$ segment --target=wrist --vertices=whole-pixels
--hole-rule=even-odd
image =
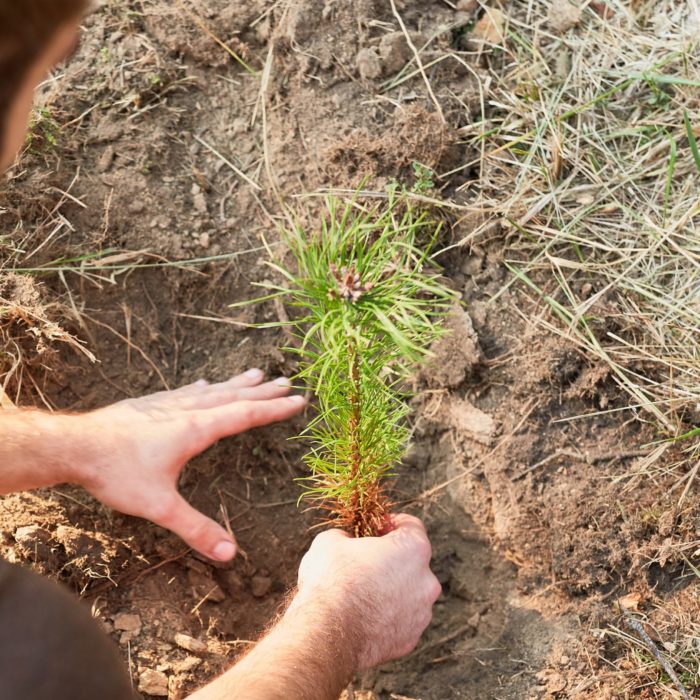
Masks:
[[[0,417],[0,493],[7,493],[57,485],[61,483],[79,483],[86,451],[78,416],[28,409],[20,409],[6,412]]]
[[[57,466],[58,483],[70,483],[87,487],[94,479],[97,461],[97,446],[99,442],[99,431],[96,423],[92,418],[94,413],[82,414],[59,414],[52,416],[51,429],[57,439],[64,443],[66,447],[62,450],[60,462]]]
[[[356,604],[354,594],[344,587],[333,586],[323,589],[304,589],[296,593],[280,622],[279,629],[284,631],[303,630],[315,630],[318,635],[325,637],[324,643],[336,648],[336,659],[344,661],[343,667],[347,674],[349,683],[352,676],[363,667],[363,662],[366,655],[367,635],[365,629],[364,620],[367,610]]]

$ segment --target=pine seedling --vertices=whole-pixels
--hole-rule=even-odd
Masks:
[[[368,209],[355,200],[344,203],[333,197],[326,199],[326,213],[319,231],[309,232],[298,222],[282,236],[295,265],[269,262],[284,279],[283,285],[263,284],[270,293],[264,299],[279,298],[285,305],[292,320],[267,325],[288,325],[297,342],[284,349],[298,357],[300,369],[296,378],[317,397],[317,415],[302,435],[312,445],[305,459],[311,475],[302,479],[307,497],[328,511],[334,524],[359,537],[376,535],[384,529],[390,506],[383,484],[405,455],[409,434],[407,423],[407,380],[428,356],[431,343],[445,332],[442,321],[455,296],[440,280],[438,270],[429,257],[440,228],[426,213],[415,212],[407,198],[390,193],[389,200]]]

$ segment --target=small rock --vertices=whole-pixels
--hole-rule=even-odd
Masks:
[[[501,45],[505,40],[505,30],[506,16],[500,9],[491,6],[487,6],[483,15],[478,21],[474,27],[473,33],[476,38],[493,45]]]
[[[251,581],[251,591],[254,597],[261,598],[265,596],[270,590],[272,586],[272,579],[266,576],[258,576],[253,577]]]
[[[120,613],[113,617],[114,628],[121,631],[134,633],[134,637],[140,633],[142,626],[142,622],[140,617],[138,614],[126,613]]]
[[[635,592],[624,595],[616,600],[619,606],[627,610],[634,611],[638,611],[640,604],[642,600],[641,594]]]
[[[548,21],[552,28],[559,32],[564,33],[578,24],[581,18],[582,13],[581,8],[576,6],[565,0],[553,0],[550,6],[547,17]]]
[[[389,75],[396,73],[402,69],[411,58],[412,53],[405,36],[402,32],[391,32],[383,36],[380,41],[379,48],[379,52],[383,66],[383,73]]]
[[[207,645],[203,642],[188,635],[183,633],[177,633],[174,638],[175,643],[182,648],[194,653],[203,653],[207,651]]]
[[[188,673],[192,671],[198,667],[202,663],[202,659],[192,656],[187,656],[184,660],[178,661],[173,662],[173,670],[177,673]]]
[[[99,159],[97,163],[96,168],[98,173],[104,173],[108,171],[111,166],[115,156],[115,150],[112,145],[108,145],[104,150]]]
[[[477,8],[478,4],[478,0],[458,0],[456,7],[456,11],[461,12],[470,13],[474,12]]]
[[[358,53],[356,59],[356,64],[361,77],[367,80],[373,80],[382,76],[382,61],[375,47],[361,49]]]
[[[456,397],[451,397],[448,407],[448,419],[454,429],[463,435],[485,445],[490,445],[494,437],[496,425],[493,418],[476,407],[467,400]]]
[[[127,207],[127,211],[131,214],[139,214],[143,213],[146,207],[145,203],[139,199],[134,200],[130,201]]]
[[[14,538],[17,543],[22,554],[26,557],[36,558],[38,560],[44,560],[49,557],[51,549],[50,545],[51,535],[47,530],[36,525],[31,525],[18,528],[14,534]]]
[[[208,233],[201,233],[198,240],[200,246],[206,249],[209,248],[210,242],[210,234]]]
[[[208,210],[207,205],[206,198],[204,194],[200,192],[193,197],[193,203],[195,210],[201,214],[206,214]]]
[[[140,673],[138,690],[142,693],[153,696],[164,697],[168,697],[168,678],[166,674],[152,669],[148,669]]]

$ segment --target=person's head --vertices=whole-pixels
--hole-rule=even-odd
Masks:
[[[69,54],[76,41],[79,22],[90,0],[0,0],[0,171],[11,163],[24,140],[35,88],[43,80],[50,69]]]

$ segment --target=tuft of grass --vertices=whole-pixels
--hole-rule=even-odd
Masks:
[[[611,5],[604,18],[593,5],[585,5],[577,27],[558,35],[546,18],[551,2],[515,0],[508,8],[510,35],[504,55],[489,58],[490,99],[468,132],[467,143],[479,151],[479,181],[469,183],[479,207],[504,224],[510,239],[508,264],[521,293],[552,311],[546,326],[576,342],[586,354],[608,364],[613,378],[629,397],[628,407],[639,419],[653,423],[661,438],[678,437],[698,441],[694,430],[700,423],[700,202],[697,191],[700,156],[695,135],[700,124],[697,90],[700,85],[700,58],[695,10],[689,5],[671,0]]]
[[[298,379],[317,396],[318,413],[303,435],[312,445],[305,459],[312,475],[303,480],[307,497],[330,513],[334,523],[357,536],[377,535],[385,526],[389,503],[381,485],[405,454],[408,437],[405,381],[427,356],[430,344],[445,332],[441,322],[455,296],[443,285],[429,256],[440,227],[426,214],[415,211],[408,198],[390,193],[388,201],[364,207],[355,199],[345,202],[331,196],[326,199],[326,211],[319,230],[311,232],[299,222],[281,235],[294,263],[289,266],[280,260],[269,263],[285,282],[262,284],[268,294],[262,299],[276,299],[288,306],[290,320],[266,325],[286,325],[297,342],[284,349],[299,359]]]
[[[51,406],[42,393],[39,380],[53,365],[57,356],[57,346],[62,343],[95,362],[95,357],[82,343],[51,318],[57,312],[59,304],[43,304],[37,285],[32,278],[4,270],[0,266],[0,408],[11,408],[25,395],[38,396],[46,406]]]
[[[25,146],[30,152],[35,153],[49,152],[54,151],[57,147],[60,134],[61,128],[50,108],[45,106],[41,106],[33,109],[30,120],[29,128],[25,142]]]

